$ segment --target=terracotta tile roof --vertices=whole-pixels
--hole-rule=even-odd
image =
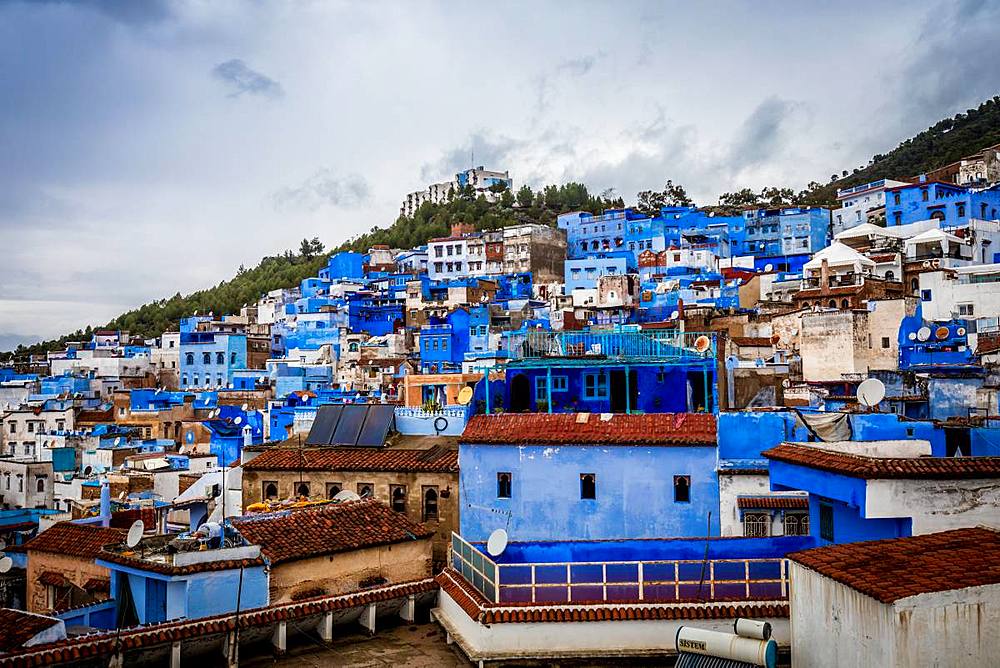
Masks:
[[[357,501],[326,505],[314,510],[304,510],[261,515],[250,519],[234,519],[233,524],[246,540],[261,547],[262,551],[272,565],[295,560],[350,551],[368,547],[406,542],[432,536],[434,531],[414,522],[374,498]]]
[[[125,629],[120,632],[98,633],[32,647],[0,656],[0,668],[63,664],[96,663],[95,659],[110,657],[119,646],[122,652],[143,651],[157,645],[167,645],[173,642],[224,634],[235,629],[237,623],[231,613],[219,616]],[[315,598],[292,603],[247,610],[239,616],[238,623],[240,630],[269,626],[278,622],[313,617],[325,613],[351,609],[370,604],[405,599],[409,596],[424,596],[439,589],[436,582],[430,578],[346,594]]]
[[[8,608],[0,608],[0,629],[4,629],[0,636],[0,652],[7,652],[18,649],[26,642],[30,641],[33,637],[58,623],[58,620],[40,615],[25,612]]]
[[[72,586],[72,583],[63,574],[51,571],[43,571],[37,578],[38,582],[45,585],[55,587],[65,587]]]
[[[600,414],[572,414],[525,413],[521,414],[475,415],[470,419],[460,440],[464,443],[487,444],[541,444],[660,445],[716,445],[716,420],[714,415],[705,413],[649,414],[637,415],[613,414],[605,421]]]
[[[458,454],[456,450],[433,448],[425,450],[391,449],[328,446],[300,450],[296,448],[270,448],[242,466],[244,470],[338,471],[403,472],[458,472]]]
[[[738,346],[753,347],[773,347],[774,345],[770,337],[732,337],[731,341]]]
[[[1000,532],[985,528],[967,528],[904,538],[833,545],[791,553],[787,557],[808,568],[885,603],[920,594],[987,585],[1000,584]]]
[[[575,622],[638,620],[729,619],[745,616],[750,617],[789,617],[789,607],[785,601],[755,601],[736,603],[715,603],[623,604],[496,604],[486,599],[456,572],[450,567],[436,577],[439,587],[456,602],[469,617],[481,624],[510,623]]]
[[[826,450],[814,447],[784,443],[761,453],[769,459],[832,472],[856,478],[873,479],[901,479],[924,478],[941,479],[1000,478],[1000,457],[937,457],[885,458],[869,457]]]
[[[126,536],[126,531],[121,529],[79,524],[64,521],[56,524],[23,545],[26,551],[36,551],[75,556],[92,560],[100,554],[102,545],[122,542]]]
[[[264,566],[265,562],[263,557],[209,561],[179,566],[165,563],[152,561],[103,549],[98,558],[102,561],[145,571],[174,576],[205,572],[210,572]]]
[[[104,593],[106,594],[110,592],[110,580],[106,578],[89,578],[83,586],[83,590],[93,593]]]
[[[767,496],[741,496],[737,498],[737,504],[740,509],[808,509],[809,505],[808,501],[808,497],[784,495],[781,496],[773,495]]]

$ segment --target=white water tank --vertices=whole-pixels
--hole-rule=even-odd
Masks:
[[[678,629],[675,641],[678,653],[696,654],[733,660],[767,668],[776,667],[777,645],[774,640],[764,640],[688,626],[683,626]]]

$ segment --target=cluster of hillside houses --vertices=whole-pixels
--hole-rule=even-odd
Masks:
[[[0,367],[0,621],[0,666],[107,663],[178,665],[212,651],[236,666],[241,648],[267,639],[279,655],[297,642],[331,641],[348,624],[376,632],[391,618],[438,623],[473,663],[671,655],[679,626],[729,630],[737,617],[768,621],[782,656],[794,665],[987,665],[1000,651],[1000,178],[995,148],[909,181],[882,180],[839,191],[840,208],[753,209],[727,217],[692,207],[665,207],[654,217],[626,209],[560,215],[556,227],[528,223],[484,232],[463,224],[417,248],[335,253],[315,277],[267,294],[235,315],[193,314],[153,341],[106,329],[58,351]],[[403,213],[467,186],[491,195],[511,185],[509,174],[477,169],[407,197]]]

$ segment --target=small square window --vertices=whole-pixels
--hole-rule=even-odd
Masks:
[[[932,300],[932,291],[928,289],[924,289],[926,290],[921,290],[921,300],[926,302]]]
[[[596,499],[596,474],[590,473],[580,474],[580,493],[581,499]]]
[[[888,337],[882,337],[881,342],[881,347],[884,349],[888,349],[890,346],[890,338]]]

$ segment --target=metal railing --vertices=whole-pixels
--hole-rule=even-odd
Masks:
[[[577,357],[648,358],[670,360],[701,360],[714,358],[715,348],[715,336],[709,333],[661,330],[630,332],[555,332],[542,330],[513,333],[505,337],[505,349],[510,359],[554,357]],[[709,347],[700,353],[696,348],[696,343],[701,336],[708,336]]]
[[[691,601],[774,599],[786,599],[788,592],[788,561],[783,558],[714,559],[706,560],[671,560],[498,564],[457,534],[452,533],[450,564],[488,600],[495,603],[513,603],[632,602],[639,601],[664,603]]]

